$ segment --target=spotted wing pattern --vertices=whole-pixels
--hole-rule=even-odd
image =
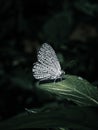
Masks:
[[[33,72],[33,76],[37,79],[42,80],[53,79],[57,79],[55,78],[60,77],[61,73],[61,68],[57,57],[55,52],[51,46],[49,44],[45,43],[44,43],[40,49],[39,49],[37,57],[38,58],[38,62],[35,63],[32,70]]]

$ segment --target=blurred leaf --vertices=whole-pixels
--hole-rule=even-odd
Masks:
[[[59,60],[59,61],[62,65],[64,62],[64,56],[60,53],[58,53],[57,56]]]
[[[66,43],[64,42],[68,39],[66,39],[68,36],[72,28],[74,23],[73,22],[72,12],[68,10],[66,12],[62,12],[53,16],[49,21],[46,21],[48,22],[44,25],[43,30],[44,36],[47,40],[47,41],[58,44],[63,43],[61,44]]]
[[[14,82],[12,83],[24,89],[31,90],[32,88],[32,79],[30,78],[32,78],[28,73],[28,75],[23,73],[22,71],[20,74],[21,75],[18,75],[11,77],[11,81]],[[23,76],[23,74],[24,74],[24,75]]]
[[[78,8],[78,9],[83,11],[85,13],[89,15],[95,15],[93,14],[97,11],[98,7],[98,4],[96,4],[90,3],[90,0],[76,0],[75,4],[74,2],[76,8]]]
[[[40,89],[44,89],[42,90],[47,91],[51,93],[55,94],[59,97],[63,98],[64,100],[64,98],[72,101],[79,105],[84,106],[97,106],[98,104],[98,91],[97,87],[96,87],[92,85],[87,81],[80,77],[76,76],[69,75],[65,75],[65,80],[63,80],[60,82],[49,83],[41,84],[37,86]]]
[[[66,108],[54,111],[47,112],[31,113],[24,113],[10,119],[2,122],[0,124],[0,129],[3,130],[12,130],[17,129],[15,130],[30,128],[49,128],[58,127],[73,128],[77,128],[85,130],[93,130],[98,129],[98,125],[97,121],[98,117],[98,112],[94,111],[98,108],[94,108],[78,107],[66,107]]]

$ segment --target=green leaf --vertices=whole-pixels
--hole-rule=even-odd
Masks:
[[[69,75],[65,75],[65,80],[63,80],[59,82],[48,83],[40,84],[38,85],[37,83],[37,88],[41,89],[45,91],[47,91],[58,96],[59,97],[63,98],[64,100],[64,98],[72,101],[79,105],[84,106],[97,106],[98,104],[98,91],[97,87],[96,87],[92,85],[86,80],[80,77],[76,76]]]
[[[46,112],[32,113],[23,113],[12,118],[7,120],[0,123],[0,130],[17,130],[29,128],[51,128],[56,127],[56,128],[60,127],[71,128],[81,128],[83,130],[93,130],[98,129],[98,112],[96,112],[96,110],[97,108],[80,107],[74,106],[76,107],[66,107],[66,108],[53,111]]]

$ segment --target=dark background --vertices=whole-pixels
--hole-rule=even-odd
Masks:
[[[36,91],[35,86],[35,79],[33,78],[32,71],[33,64],[37,59],[37,50],[42,43],[46,42],[50,44],[54,48],[59,59],[61,63],[62,69],[68,74],[77,75],[82,77],[86,79],[93,84],[98,85],[98,75],[97,71],[98,65],[98,9],[98,3],[94,0],[53,0],[21,0],[0,0],[0,120],[4,120],[24,111],[25,111],[25,108],[38,108],[44,105],[43,104],[56,100],[50,96],[45,96],[41,93]]]

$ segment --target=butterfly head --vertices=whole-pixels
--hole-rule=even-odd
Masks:
[[[65,72],[62,70],[61,70],[59,78],[62,78],[60,79],[64,78]]]
[[[61,77],[65,75],[65,73],[62,69],[61,72]]]
[[[63,78],[65,74],[66,73],[62,70],[60,70],[57,74],[55,78]]]

